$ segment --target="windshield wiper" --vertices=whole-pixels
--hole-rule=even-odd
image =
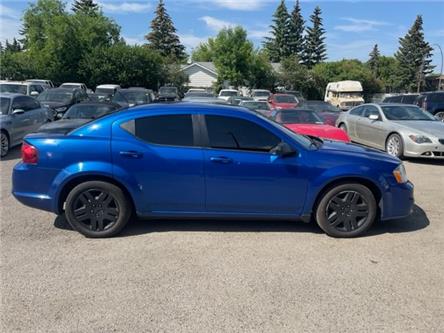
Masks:
[[[304,135],[304,137],[308,138],[311,142],[311,144],[318,148],[325,142],[320,138],[315,136],[309,135]]]

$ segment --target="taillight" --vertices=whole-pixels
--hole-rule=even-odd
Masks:
[[[30,164],[37,164],[38,160],[38,152],[36,148],[26,142],[23,142],[21,149],[21,154],[23,163]]]

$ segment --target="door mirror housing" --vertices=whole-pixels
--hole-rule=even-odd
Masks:
[[[39,95],[39,92],[35,91],[31,91],[33,92],[30,92],[30,96],[33,96],[34,97]]]
[[[281,142],[273,148],[272,148],[270,152],[273,156],[274,155],[282,157],[291,156],[296,154],[296,150],[287,143],[285,142]]]
[[[380,119],[379,115],[374,114],[370,114],[368,117],[369,119],[374,121],[379,120],[380,120]]]
[[[17,115],[23,114],[26,112],[22,109],[14,109],[12,113],[12,114]]]

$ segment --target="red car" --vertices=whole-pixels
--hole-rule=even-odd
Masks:
[[[322,138],[346,142],[350,142],[350,139],[347,133],[341,129],[325,124],[315,111],[303,109],[292,109],[288,110],[277,110],[273,112],[272,117],[275,121],[282,124],[293,132],[304,135],[309,135]]]
[[[300,103],[294,95],[286,94],[273,94],[273,95],[269,97],[268,101],[272,109],[291,109],[296,107]]]

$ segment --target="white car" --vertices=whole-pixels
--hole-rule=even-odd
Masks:
[[[206,91],[206,90],[202,88],[192,88],[188,89],[187,93],[203,92],[204,94]]]
[[[45,90],[45,87],[38,83],[17,81],[0,81],[0,93],[10,93],[21,94],[36,97]]]
[[[114,96],[117,91],[117,90],[121,89],[120,85],[114,84],[104,84],[102,85],[98,85],[95,90],[95,93],[98,94],[106,94]]]
[[[81,89],[86,92],[88,91],[88,89],[84,83],[62,83],[64,84],[60,85],[60,88],[77,89]]]
[[[261,89],[253,89],[251,92],[250,96],[256,101],[267,101],[270,96],[271,96],[271,92],[269,90]]]
[[[37,79],[29,79],[25,82],[37,83],[43,86],[48,89],[50,88],[54,88],[54,85],[52,81],[51,80]]]
[[[233,96],[238,96],[240,95],[238,90],[232,89],[222,89],[219,93],[218,98],[223,100],[228,101],[229,98]]]

